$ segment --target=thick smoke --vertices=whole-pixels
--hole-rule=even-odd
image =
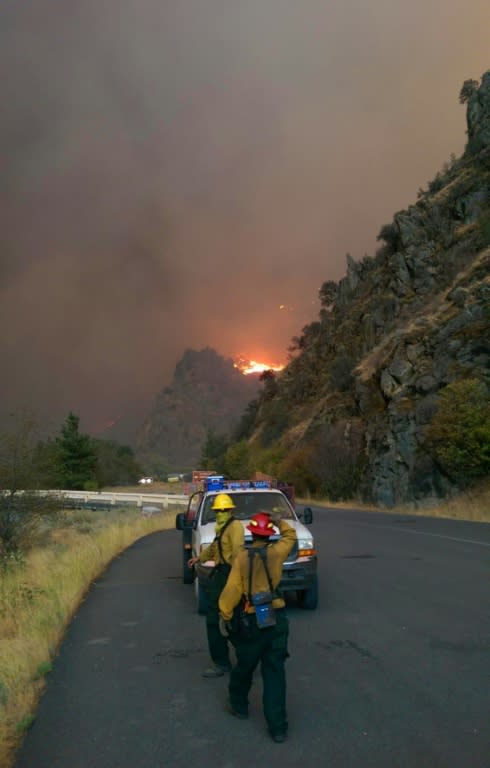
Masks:
[[[464,78],[478,78],[488,66],[488,7],[486,2],[418,0],[404,6],[384,0],[367,3],[311,0],[185,0],[110,0],[6,2],[0,7],[0,64],[3,75],[0,108],[0,308],[1,410],[31,405],[45,422],[58,423],[71,408],[82,417],[82,426],[95,431],[128,410],[144,410],[158,390],[167,383],[184,348],[212,346],[226,356],[242,353],[284,361],[290,338],[317,317],[319,285],[344,274],[346,251],[358,258],[374,250],[376,234],[395,211],[415,200],[416,192],[464,142],[464,112],[456,97]]]

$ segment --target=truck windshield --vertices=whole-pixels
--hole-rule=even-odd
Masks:
[[[282,493],[260,492],[255,491],[253,492],[246,492],[228,493],[231,497],[236,507],[233,511],[234,517],[241,520],[249,520],[256,512],[280,513],[282,519],[296,519],[294,514],[286,499]],[[215,521],[215,512],[211,508],[215,496],[211,495],[206,498],[202,516],[202,524],[210,523]]]

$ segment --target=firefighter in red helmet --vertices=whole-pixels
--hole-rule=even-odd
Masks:
[[[263,701],[264,713],[272,739],[276,742],[284,742],[287,736],[285,661],[287,657],[288,621],[285,612],[285,601],[278,591],[283,564],[297,540],[296,531],[278,515],[259,512],[252,517],[247,528],[252,535],[252,546],[239,552],[234,561],[226,584],[219,599],[222,632],[228,635],[235,649],[237,663],[231,672],[229,684],[229,705],[231,713],[240,718],[248,718],[248,696],[254,671],[260,661],[263,681]],[[276,533],[276,526],[280,534],[279,540],[270,543],[270,537]]]

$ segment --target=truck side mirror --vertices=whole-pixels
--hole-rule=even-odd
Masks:
[[[185,524],[185,514],[187,513],[181,512],[177,514],[175,520],[175,525],[176,529],[181,531],[184,530]]]

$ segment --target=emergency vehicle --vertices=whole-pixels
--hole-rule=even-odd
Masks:
[[[297,543],[284,564],[280,589],[283,593],[295,591],[299,605],[306,609],[316,609],[318,600],[317,556],[312,535],[307,526],[312,523],[313,515],[311,508],[306,507],[301,511],[296,511],[290,499],[284,492],[267,481],[226,481],[223,476],[210,476],[203,481],[202,488],[191,495],[186,512],[178,513],[176,517],[176,529],[182,531],[182,564],[183,582],[187,584],[194,583],[198,612],[206,613],[206,595],[203,587],[203,567],[199,568],[202,578],[197,577],[194,568],[189,568],[187,563],[190,558],[196,556],[215,539],[215,513],[211,508],[214,497],[222,491],[231,497],[235,505],[233,516],[243,524],[245,536],[245,544],[251,543],[251,536],[246,528],[252,515],[260,511],[279,513],[297,532]],[[211,574],[214,563],[210,561],[205,565]],[[276,528],[276,535],[271,537],[271,541],[279,537],[279,532]]]

